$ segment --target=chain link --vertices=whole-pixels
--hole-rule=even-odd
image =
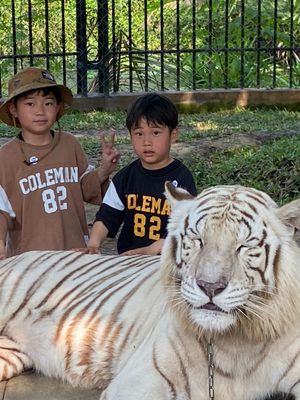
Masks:
[[[208,343],[208,382],[209,396],[209,400],[214,400],[214,364],[213,355],[214,357],[213,350],[213,344],[211,338]]]

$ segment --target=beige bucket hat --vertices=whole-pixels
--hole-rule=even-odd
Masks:
[[[32,90],[45,88],[56,87],[60,90],[62,98],[62,104],[57,116],[58,121],[68,110],[72,104],[73,100],[73,96],[70,89],[63,85],[57,84],[53,75],[45,69],[30,67],[20,71],[9,80],[8,85],[8,97],[0,107],[0,120],[8,125],[20,127],[18,121],[14,120],[8,108],[8,105],[11,100],[17,96]]]

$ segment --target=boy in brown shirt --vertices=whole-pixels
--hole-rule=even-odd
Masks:
[[[52,126],[67,110],[72,105],[73,97],[71,92],[65,85],[58,85],[51,73],[43,69],[30,67],[17,73],[9,82],[9,97],[0,108],[0,120],[9,125],[19,127],[21,133],[0,148],[0,259],[31,250],[62,250],[85,246],[88,235],[84,206],[84,202],[100,204],[103,196],[103,187],[107,187],[108,178],[115,168],[119,155],[112,143],[108,143],[102,137],[102,165],[96,169],[91,168],[79,143],[71,134],[52,130]]]

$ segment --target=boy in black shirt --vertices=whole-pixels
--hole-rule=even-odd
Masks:
[[[96,220],[93,226],[87,246],[89,253],[100,253],[99,247],[107,236],[114,237],[123,223],[117,246],[119,254],[128,255],[141,254],[154,255],[160,253],[166,232],[166,227],[170,210],[170,206],[164,195],[164,185],[166,181],[170,181],[175,185],[188,190],[192,195],[196,195],[196,188],[191,172],[178,160],[171,157],[170,152],[171,144],[176,141],[178,130],[178,113],[173,103],[167,97],[154,93],[149,93],[137,99],[130,108],[127,115],[126,124],[130,134],[133,148],[138,158],[114,176],[106,193],[101,206],[96,215]]]

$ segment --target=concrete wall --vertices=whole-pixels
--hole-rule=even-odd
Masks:
[[[229,90],[216,89],[212,90],[201,90],[186,92],[173,92],[171,91],[161,92],[173,101],[181,112],[190,112],[213,111],[221,109],[228,109],[236,107],[263,107],[261,106],[271,107],[286,108],[290,110],[300,110],[300,89],[231,89]],[[79,111],[85,111],[100,110],[107,111],[126,110],[129,104],[137,97],[144,93],[125,93],[123,94],[114,94],[107,96],[96,94],[91,94],[87,97],[75,96],[74,103],[72,108]]]
[[[286,108],[292,110],[300,110],[300,89],[233,89],[227,90],[216,89],[212,90],[200,90],[188,92],[162,92],[176,104],[181,112],[188,112],[211,111],[219,109],[225,109],[237,107],[259,107],[264,106],[271,107]],[[109,96],[91,95],[87,98],[77,96],[74,102],[73,109],[80,111],[103,110],[107,111],[126,110],[128,106],[136,97],[143,93],[130,93],[128,94],[113,94]]]

